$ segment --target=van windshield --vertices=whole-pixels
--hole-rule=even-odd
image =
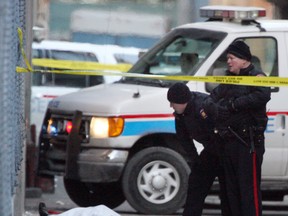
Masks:
[[[129,73],[158,75],[173,76],[192,76],[196,73],[198,69],[225,37],[228,33],[197,29],[182,29],[177,29],[171,32],[166,36],[148,52],[142,56],[138,62],[130,69]],[[148,84],[166,84],[170,85],[172,81],[162,81],[144,78],[124,77],[120,82],[144,82]]]

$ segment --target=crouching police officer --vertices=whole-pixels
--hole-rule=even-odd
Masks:
[[[267,124],[266,105],[270,98],[270,88],[266,87],[237,85],[221,84],[213,90],[208,98],[203,103],[204,112],[215,121],[215,133],[219,135],[223,141],[223,165],[225,173],[225,177],[226,189],[230,207],[232,212],[231,216],[258,216],[262,215],[262,202],[260,186],[261,180],[261,168],[265,149],[264,144],[264,133]],[[227,76],[237,75],[242,76],[266,76],[263,72],[256,70],[251,62],[251,55],[249,46],[242,41],[236,41],[229,46],[227,50],[227,61],[228,67]]]
[[[218,147],[216,135],[214,134],[213,125],[201,116],[201,104],[208,95],[197,92],[190,92],[189,88],[184,83],[177,83],[168,89],[167,98],[170,103],[170,105],[174,110],[176,133],[178,138],[184,149],[192,161],[190,165],[191,171],[188,182],[188,188],[186,202],[184,208],[183,216],[201,216],[205,199],[209,192],[215,178],[218,177],[219,179],[221,191],[225,189],[224,185],[223,170],[219,162]],[[229,210],[226,197],[221,195],[226,193],[221,192],[220,196],[221,198],[221,208],[223,216],[230,216],[231,214]],[[204,145],[204,150],[198,155],[193,139]]]

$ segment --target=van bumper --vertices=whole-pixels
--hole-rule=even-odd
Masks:
[[[126,162],[128,157],[128,151],[123,150],[105,149],[90,149],[88,150],[83,150],[79,155],[77,163],[79,172],[78,171],[79,179],[83,182],[93,182],[97,183],[104,182],[114,182],[119,180],[122,174]]]
[[[79,153],[75,158],[72,166],[67,164],[67,158],[67,153],[56,149],[50,149],[40,160],[40,165],[38,168],[38,175],[43,176],[52,176],[59,175],[69,179],[79,180],[83,182],[99,183],[104,182],[114,182],[119,180],[122,174],[126,162],[128,157],[128,151],[124,150],[106,149],[98,149],[82,149]]]

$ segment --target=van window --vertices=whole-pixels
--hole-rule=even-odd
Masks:
[[[57,60],[69,60],[86,61],[94,61],[98,62],[98,60],[94,53],[89,53],[77,52],[73,51],[49,50],[48,53],[49,58]]]
[[[262,38],[256,37],[254,38],[239,38],[236,40],[242,40],[249,45],[252,56],[252,60],[251,61],[254,65],[256,69],[263,71],[267,76],[278,76],[278,68],[277,43],[275,38],[269,37],[264,37]],[[208,71],[206,75],[213,76],[221,76],[225,75],[227,67],[226,58],[226,53],[224,52],[214,63]],[[206,91],[210,92],[214,88],[219,84],[213,83],[206,83],[205,88],[206,86]]]
[[[73,87],[82,88],[100,84],[104,82],[103,76],[95,76],[62,74],[58,74],[46,73],[45,70],[52,69],[58,69],[56,68],[50,68],[36,67],[33,69],[39,70],[43,70],[43,72],[37,72],[33,73],[32,82],[33,86],[58,86]],[[60,50],[51,50],[37,49],[33,49],[32,54],[33,58],[45,58],[57,60],[70,60],[98,62],[98,60],[95,54],[86,52],[62,51]]]
[[[132,54],[119,53],[115,53],[114,56],[115,60],[116,58],[117,63],[125,63],[130,64],[132,65],[136,63],[138,59],[138,55]]]
[[[208,41],[195,39],[181,36],[177,38],[168,45],[165,49],[161,50],[154,56],[150,59],[151,63],[150,68],[149,74],[181,75],[194,75],[198,67],[211,51],[211,48],[213,48],[213,42],[209,40]],[[193,55],[198,57],[197,61],[192,62],[191,58],[190,64],[191,66],[189,70],[185,70],[181,67],[182,59]]]
[[[189,76],[194,75],[200,66],[209,56],[225,37],[226,37],[227,33],[196,29],[187,29],[177,29],[160,41],[158,46],[148,52],[131,68],[130,73],[136,73],[171,76],[180,75]],[[154,85],[155,83],[159,83],[159,80],[144,80],[140,78],[125,77],[121,80],[124,82],[144,82],[148,85]],[[170,81],[165,81],[166,82],[168,86]],[[161,86],[165,82],[161,81]]]

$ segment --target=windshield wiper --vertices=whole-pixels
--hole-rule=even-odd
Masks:
[[[157,79],[141,78],[124,78],[126,79],[122,79],[116,82],[121,83],[126,83],[139,84],[143,84],[151,86],[154,86],[167,87],[171,85],[172,84],[168,81],[161,80]]]

